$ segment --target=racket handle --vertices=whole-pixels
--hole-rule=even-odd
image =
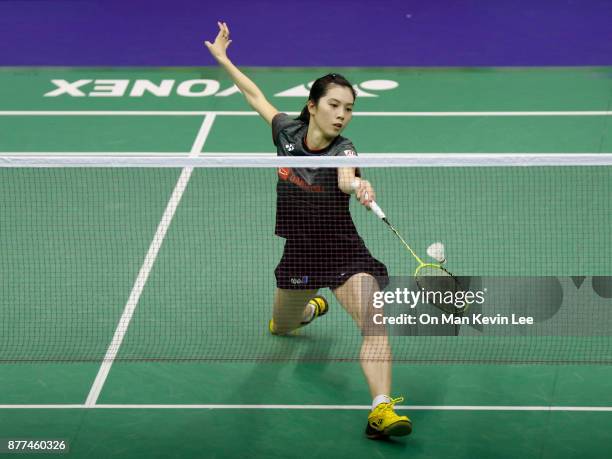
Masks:
[[[369,208],[374,212],[377,217],[381,219],[385,219],[386,217],[383,211],[382,210],[375,201],[371,201]],[[354,191],[355,190],[359,187],[360,181],[359,179],[355,179],[351,184],[351,185]],[[368,199],[368,195],[366,191],[365,196],[365,198]]]
[[[374,200],[370,203],[370,207],[377,217],[381,219],[381,220],[386,218],[386,216],[382,210],[377,204]],[[367,198],[367,192],[366,194],[366,200]]]

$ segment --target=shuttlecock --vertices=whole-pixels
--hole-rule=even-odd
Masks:
[[[427,254],[441,264],[446,262],[444,251],[444,245],[440,242],[436,242],[432,244],[427,248]]]

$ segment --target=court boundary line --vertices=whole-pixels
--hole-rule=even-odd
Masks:
[[[113,404],[14,404],[0,404],[0,409],[165,409],[236,410],[240,409],[251,410],[365,410],[371,410],[371,405],[289,405],[277,404],[271,405],[237,404]],[[540,406],[468,405],[397,405],[396,409],[419,411],[530,411],[553,412],[612,412],[612,406]]]
[[[98,110],[33,110],[29,111],[19,110],[0,111],[0,116],[201,116],[205,115],[226,116],[260,116],[256,111],[228,111],[201,110],[197,111],[181,110],[169,110],[165,111],[155,110]],[[372,111],[354,112],[352,116],[409,117],[514,117],[523,116],[527,117],[540,116],[612,116],[612,110],[577,110],[555,111],[537,111],[420,111],[376,112]],[[298,115],[300,112],[286,111],[290,115]]]
[[[184,167],[175,185],[150,245],[133,286],[104,358],[86,399],[85,406],[90,407],[95,405],[107,378],[113,363],[117,355],[151,271],[184,192],[188,184],[194,167]],[[192,146],[189,157],[193,158],[199,155],[210,132],[215,119],[215,115],[205,115]]]

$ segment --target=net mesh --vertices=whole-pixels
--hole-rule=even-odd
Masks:
[[[283,254],[285,239],[275,236],[278,169],[289,166],[318,168],[321,158],[253,158],[248,156],[216,159],[98,158],[88,161],[65,157],[60,160],[4,158],[0,163],[0,361],[175,360],[358,360],[364,336],[327,287],[320,291],[330,302],[330,313],[289,337],[270,336],[268,328],[276,285],[275,270]],[[453,336],[408,336],[389,330],[394,360],[407,362],[612,363],[612,277],[610,230],[612,226],[612,165],[538,165],[518,155],[513,162],[474,165],[453,167],[427,159],[415,168],[414,157],[407,161],[383,156],[371,159],[355,158],[334,166],[358,166],[376,190],[377,202],[421,258],[432,241],[445,243],[449,271],[470,278],[474,288],[487,277],[498,279],[505,299],[482,313],[531,311],[537,322],[528,332],[495,332],[495,327],[477,324],[454,329]],[[389,275],[410,277],[417,265],[385,225],[351,198],[349,213],[369,252],[386,266]],[[296,222],[304,227],[326,228],[326,221],[311,225],[318,212],[310,208],[310,219]],[[519,277],[533,280],[527,289],[512,285]],[[315,262],[326,268],[326,253],[317,253]]]

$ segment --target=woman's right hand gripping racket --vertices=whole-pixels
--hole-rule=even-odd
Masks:
[[[426,294],[429,303],[447,313],[454,314],[462,314],[466,312],[470,304],[462,300],[461,305],[455,304],[456,292],[463,290],[459,281],[451,272],[442,266],[446,261],[444,255],[444,249],[441,243],[432,244],[428,250],[428,254],[437,260],[438,263],[426,263],[420,258],[402,237],[397,230],[388,220],[385,214],[375,201],[371,201],[369,206],[376,216],[384,222],[393,232],[407,249],[417,262],[418,265],[413,274],[418,288],[423,290]],[[359,180],[357,179],[352,182],[352,187],[355,191],[359,186]],[[451,294],[453,299],[450,303],[448,300]],[[367,201],[367,192],[365,197]]]

